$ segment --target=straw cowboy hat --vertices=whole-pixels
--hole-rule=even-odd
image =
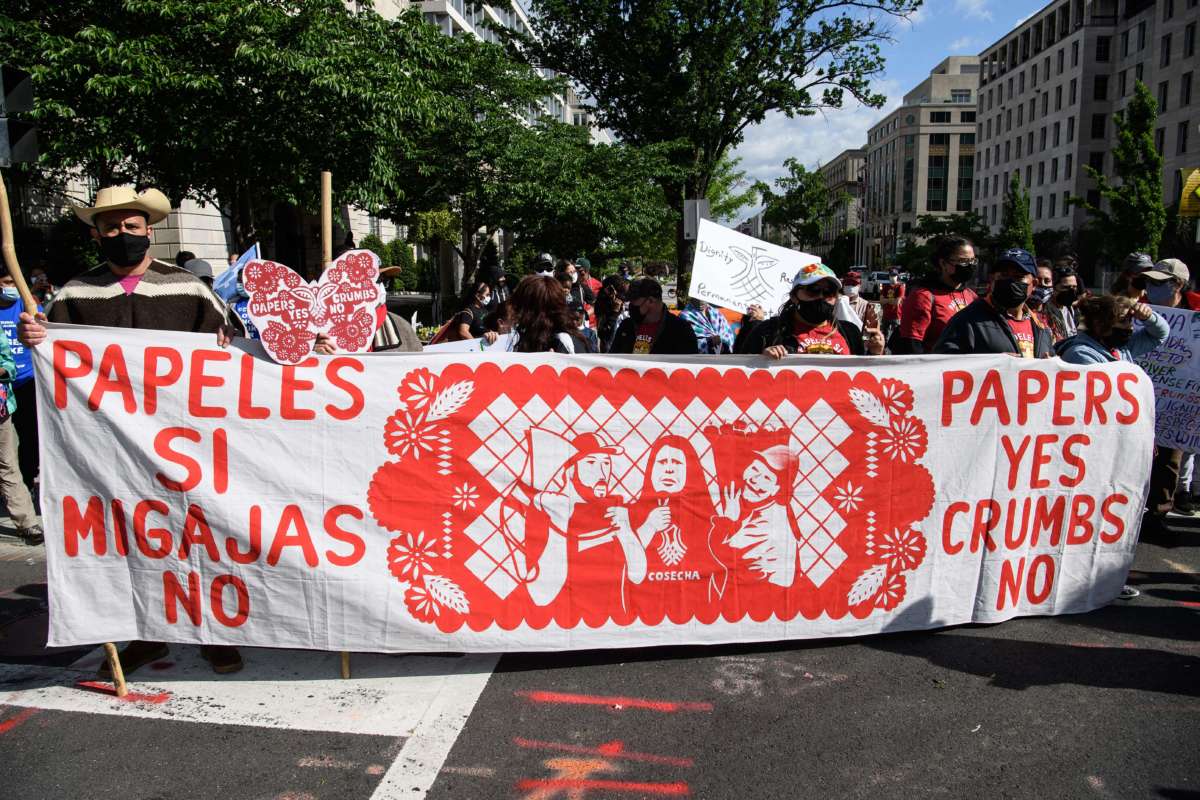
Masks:
[[[150,188],[138,194],[132,186],[104,187],[97,192],[92,206],[72,206],[79,219],[90,226],[94,226],[94,218],[105,212],[117,210],[130,210],[145,213],[148,219],[148,224],[153,225],[167,217],[171,209],[170,201],[160,190]]]

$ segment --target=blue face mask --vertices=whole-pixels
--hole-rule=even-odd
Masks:
[[[20,297],[18,289],[15,287],[0,287],[0,293],[5,298],[13,300],[18,300]]]

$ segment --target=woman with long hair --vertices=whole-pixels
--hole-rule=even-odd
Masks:
[[[510,351],[535,353],[550,352],[569,354],[585,350],[579,343],[569,316],[562,285],[552,276],[532,275],[523,278],[514,291],[511,298],[511,315],[513,331],[509,347]]]
[[[603,280],[601,288],[596,300],[595,309],[597,324],[597,334],[602,352],[608,352],[617,328],[626,315],[626,293],[630,283],[620,275],[610,275]]]
[[[684,623],[695,617],[704,622],[712,622],[719,614],[719,592],[724,582],[724,569],[709,549],[709,532],[716,512],[708,488],[709,483],[693,445],[683,437],[669,434],[659,437],[647,454],[642,492],[630,510],[630,523],[646,552],[646,578],[631,590],[633,607],[644,623],[656,624],[665,616],[675,623]]]
[[[485,336],[484,320],[487,314],[491,298],[491,288],[487,283],[480,281],[475,286],[471,298],[460,312],[455,317],[450,327],[450,336],[449,341],[459,341],[480,338]]]

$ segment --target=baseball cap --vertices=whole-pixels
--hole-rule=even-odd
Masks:
[[[818,262],[801,268],[794,277],[792,283],[792,288],[799,286],[808,286],[823,280],[832,280],[840,290],[842,282],[832,270],[822,263]]]
[[[1127,255],[1122,264],[1123,271],[1138,273],[1154,269],[1155,265],[1153,260],[1148,254],[1140,252],[1134,252]]]
[[[200,278],[213,278],[213,271],[211,266],[206,260],[194,258],[184,263],[182,266],[185,270]]]
[[[1029,274],[1037,276],[1037,267],[1036,262],[1032,255],[1024,249],[1016,248],[1010,248],[1001,253],[995,262],[997,267],[1004,263],[1012,264],[1017,266]]]
[[[1190,282],[1190,272],[1187,266],[1180,259],[1168,258],[1160,261],[1153,265],[1153,268],[1142,273],[1145,278],[1152,280],[1162,280],[1175,279],[1186,285]]]

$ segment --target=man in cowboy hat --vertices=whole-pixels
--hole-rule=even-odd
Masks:
[[[225,306],[199,277],[179,267],[149,257],[151,227],[166,218],[171,209],[167,197],[154,188],[138,193],[131,187],[110,187],[99,190],[92,206],[74,206],[75,215],[92,228],[91,233],[106,261],[67,283],[41,314],[21,313],[17,336],[28,347],[38,346],[47,338],[43,321],[151,330],[220,333],[226,324]],[[165,643],[133,641],[120,653],[125,674],[169,654]],[[243,666],[236,647],[204,646],[201,651],[218,673],[234,672]]]

